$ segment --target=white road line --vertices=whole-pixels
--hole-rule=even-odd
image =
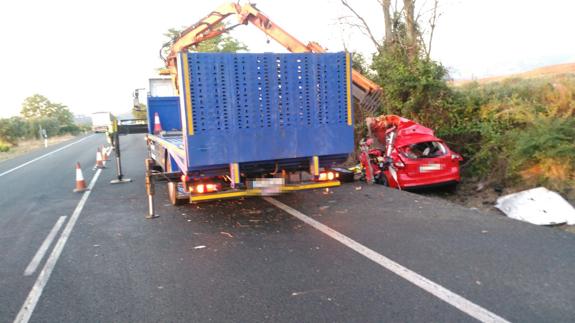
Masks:
[[[82,210],[101,172],[100,168],[95,174],[89,185],[89,190],[84,192],[78,204],[70,218],[42,270],[39,274],[27,298],[21,308],[14,322],[23,323],[28,322],[46,285],[55,266],[71,233]]]
[[[281,209],[307,224],[348,247],[408,281],[458,309],[463,312],[476,319],[483,322],[508,322],[507,320],[470,301],[440,285],[411,270],[376,252],[348,237],[290,207],[271,197],[263,197],[264,200]]]
[[[1,177],[21,168],[26,166],[32,163],[42,159],[55,153],[65,149],[69,147],[85,140],[94,135],[89,135],[79,140],[59,148],[55,150],[40,156],[36,158],[22,164],[9,170],[2,173],[0,173],[0,177]]]
[[[62,225],[67,217],[65,216],[60,216],[60,217],[55,224],[47,236],[34,256],[29,264],[26,268],[24,272],[24,276],[28,276],[33,274],[44,257],[49,247],[59,231]]]

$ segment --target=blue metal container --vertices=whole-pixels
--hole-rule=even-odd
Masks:
[[[182,53],[179,58],[181,127],[184,133],[182,139],[186,157],[187,170],[215,168],[233,163],[276,162],[280,160],[308,158],[315,156],[330,156],[324,160],[342,160],[353,150],[353,127],[351,97],[351,62],[348,54],[342,53],[312,53],[292,54]],[[175,119],[173,115],[162,117],[162,110],[156,110],[158,102],[151,100],[149,104],[150,117],[154,118],[152,111],[160,111],[162,121]],[[170,103],[173,111],[177,105],[172,99]]]
[[[152,134],[155,124],[154,116],[157,112],[161,122],[162,129],[165,131],[181,131],[182,127],[181,114],[180,116],[179,97],[148,97],[148,132]]]

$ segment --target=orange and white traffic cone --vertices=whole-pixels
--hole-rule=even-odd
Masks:
[[[159,114],[156,112],[155,111],[154,118],[154,126],[153,133],[156,135],[160,134],[162,131],[162,129],[160,121]]]
[[[97,169],[101,169],[105,168],[104,162],[103,161],[102,154],[99,148],[98,149],[96,155],[96,164],[94,168],[94,169],[99,168]]]
[[[87,190],[87,188],[85,180],[83,176],[82,170],[79,162],[77,162],[76,167],[76,186],[73,192],[83,192]]]

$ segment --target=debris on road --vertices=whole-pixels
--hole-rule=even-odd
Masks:
[[[233,235],[227,232],[223,232],[223,231],[219,233],[230,238],[233,238]]]
[[[532,189],[504,196],[498,198],[495,207],[505,213],[508,217],[538,225],[555,225],[565,223],[569,225],[575,225],[575,209],[564,199],[557,193],[542,187]]]
[[[202,249],[207,247],[204,245],[197,245],[199,246],[195,246],[194,249]]]

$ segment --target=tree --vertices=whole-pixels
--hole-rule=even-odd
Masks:
[[[45,118],[54,119],[62,126],[73,125],[73,115],[66,106],[60,103],[53,103],[43,96],[38,94],[35,94],[25,99],[22,105],[21,114],[26,120],[40,119]]]
[[[434,0],[431,8],[421,6],[416,16],[415,11],[415,0],[402,0],[403,7],[399,8],[397,2],[392,7],[391,0],[376,0],[382,9],[384,26],[384,38],[379,40],[368,23],[358,11],[351,5],[349,0],[340,0],[341,4],[353,15],[340,18],[340,22],[349,26],[356,28],[369,38],[378,52],[394,47],[401,47],[408,52],[408,58],[412,60],[421,53],[420,49],[424,49],[423,53],[429,58],[430,51],[437,19],[441,14],[438,12],[439,0]],[[429,18],[429,29],[422,28],[421,20],[426,17]]]
[[[403,7],[392,6],[390,0],[377,0],[382,9],[385,31],[383,39],[379,39],[372,31],[373,30],[359,12],[352,7],[349,0],[340,0],[342,4],[353,15],[341,18],[342,23],[347,24],[362,31],[372,42],[376,50],[372,57],[370,68],[374,71],[373,78],[383,89],[383,105],[381,113],[397,114],[430,124],[435,124],[441,121],[442,113],[450,96],[450,90],[446,83],[447,71],[440,63],[431,60],[429,56],[433,32],[436,22],[438,1],[434,1],[429,22],[430,28],[428,45],[424,43],[425,28],[421,28],[420,23],[423,16],[421,13],[415,14],[415,0],[403,0]]]
[[[225,33],[219,35],[209,39],[205,40],[194,46],[189,49],[192,52],[230,52],[247,51],[248,47],[243,43],[239,41],[231,36]],[[179,38],[182,31],[185,30],[185,26],[181,28],[171,28],[163,35],[169,39],[169,40],[166,44],[172,43]],[[164,56],[167,56],[169,49],[167,45],[163,50]],[[218,25],[213,28],[220,27]]]

